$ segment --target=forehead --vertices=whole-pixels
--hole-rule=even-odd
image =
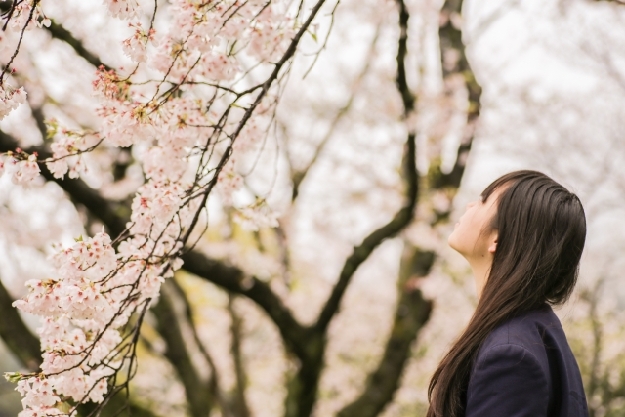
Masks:
[[[485,203],[494,193],[493,199],[497,199],[502,193],[513,185],[510,181],[504,178],[500,178],[492,183],[481,192],[480,196]]]

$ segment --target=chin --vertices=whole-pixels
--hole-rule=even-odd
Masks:
[[[455,251],[459,253],[464,256],[465,252],[461,249],[463,248],[462,236],[457,234],[455,230],[448,236],[447,241],[448,245]],[[460,243],[458,240],[460,237]]]
[[[450,235],[448,236],[447,241],[448,244],[452,249],[457,250],[456,248],[455,241],[455,231],[452,231]]]

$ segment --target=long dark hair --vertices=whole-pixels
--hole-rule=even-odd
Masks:
[[[536,171],[524,170],[509,173],[497,179],[480,194],[484,202],[495,189],[501,189],[497,203],[497,211],[490,223],[490,227],[498,231],[498,241],[491,268],[480,297],[477,308],[466,329],[440,363],[430,382],[428,393],[430,404],[427,417],[458,417],[463,415],[463,406],[461,398],[465,395],[472,364],[482,343],[493,329],[508,319],[524,312],[539,308],[545,304],[561,305],[568,299],[576,283],[580,260],[586,237],[586,222],[583,207],[578,197],[544,174]]]

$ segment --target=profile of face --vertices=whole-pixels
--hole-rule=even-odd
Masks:
[[[502,190],[496,188],[488,197],[485,201],[480,198],[467,204],[466,210],[454,227],[454,229],[448,238],[448,244],[455,250],[464,256],[474,267],[476,263],[492,263],[492,259],[496,250],[497,240],[497,230],[491,228],[490,221],[496,213],[497,207],[497,199]]]

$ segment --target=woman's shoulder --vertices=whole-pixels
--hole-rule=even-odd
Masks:
[[[535,398],[546,398],[550,408],[561,403],[561,412],[548,415],[567,416],[588,416],[583,384],[576,360],[569,346],[560,321],[549,305],[544,308],[527,312],[505,321],[492,331],[481,346],[473,365],[467,394],[474,403],[488,403],[486,397],[492,394],[494,400],[504,390],[513,397],[517,396],[530,395],[535,403]],[[489,415],[478,411],[475,415]],[[502,413],[490,415],[508,415]]]
[[[544,347],[539,347],[542,341],[540,328],[553,321],[549,313],[550,309],[541,309],[521,314],[505,321],[491,331],[479,350],[470,375],[467,390],[466,415],[471,417],[478,416],[506,416],[515,413],[535,416],[544,415],[553,400],[553,381]]]
[[[561,322],[549,305],[545,304],[543,307],[520,314],[503,322],[493,330],[485,340],[480,349],[478,354],[478,358],[494,348],[498,346],[513,345],[538,357],[545,355],[546,348],[556,348],[561,344],[566,342],[566,338],[563,332]]]

